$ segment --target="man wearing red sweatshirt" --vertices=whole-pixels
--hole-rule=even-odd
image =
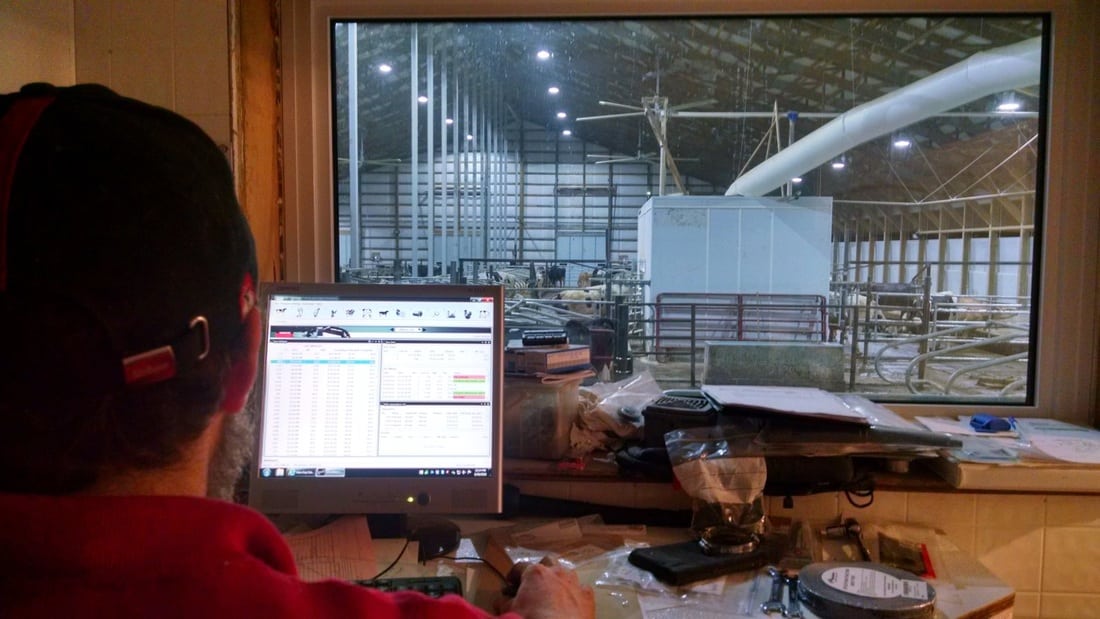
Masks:
[[[384,593],[339,581],[303,582],[281,534],[260,514],[222,499],[235,480],[250,446],[245,407],[256,370],[260,325],[255,305],[256,261],[251,232],[236,199],[226,157],[198,127],[174,113],[89,85],[61,88],[38,84],[0,98],[0,405],[0,617],[427,617],[483,617],[487,614],[456,595],[437,599],[413,592]],[[593,593],[565,568],[536,565],[526,571],[509,610],[522,617],[593,617]]]

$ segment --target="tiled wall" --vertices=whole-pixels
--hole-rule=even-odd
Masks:
[[[0,2],[0,39],[3,43],[3,51],[0,55],[0,92],[12,92],[29,82],[47,82],[57,84],[71,84],[74,78],[73,22],[71,0],[44,0],[36,2]],[[23,54],[15,50],[27,50]]]
[[[793,508],[785,509],[781,498],[768,498],[767,510],[770,515],[823,521],[836,517],[854,517],[863,522],[900,522],[927,525],[943,531],[953,543],[976,558],[993,573],[1016,590],[1014,617],[1021,619],[1100,619],[1100,496],[972,493],[915,493],[879,491],[868,508],[854,508],[842,494],[827,493],[793,498]],[[522,493],[600,504],[668,509],[690,508],[690,499],[665,485],[621,482],[592,482],[565,484],[559,482],[517,481]]]
[[[770,513],[805,516],[831,512],[867,521],[886,520],[932,525],[944,531],[955,544],[968,551],[992,572],[1016,589],[1015,618],[1079,619],[1100,618],[1100,527],[1100,496],[878,492],[870,508],[858,510],[850,506],[843,495],[824,495],[812,502],[796,499],[793,510],[784,510],[778,500],[769,505]]]
[[[171,109],[189,118],[201,127],[220,145],[230,144],[230,97],[228,15],[226,0],[71,0],[74,15],[76,74],[77,82],[98,82],[109,86],[120,93]]]

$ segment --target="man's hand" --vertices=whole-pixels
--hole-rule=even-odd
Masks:
[[[548,563],[545,559],[541,562],[529,565],[523,573],[515,598],[504,603],[500,610],[514,612],[527,619],[558,619],[566,617],[580,619],[595,619],[594,593],[590,587],[581,585],[574,571],[552,561]]]

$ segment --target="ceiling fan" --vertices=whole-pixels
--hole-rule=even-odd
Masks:
[[[651,165],[655,165],[660,163],[659,152],[653,151],[643,152],[639,144],[639,146],[634,155],[590,154],[586,156],[594,160],[589,163],[597,165],[615,164],[622,163],[645,163]],[[700,160],[697,158],[680,158],[678,157],[674,159],[679,162],[689,161],[694,162]]]
[[[384,158],[380,159],[363,159],[359,160],[359,168],[361,169],[365,166],[395,166],[404,162],[405,160],[398,158]],[[338,163],[345,164],[349,163],[349,158],[345,157],[338,157]]]
[[[597,103],[603,106],[618,107],[633,110],[625,113],[583,117],[576,118],[577,122],[641,116],[647,120],[659,145],[658,162],[662,169],[659,175],[659,195],[665,195],[665,168],[670,173],[674,182],[681,193],[687,193],[676,163],[676,159],[671,155],[667,140],[667,125],[669,117],[676,111],[716,103],[713,99],[702,100],[670,106],[667,97],[658,96],[643,97],[640,106],[636,106],[601,100]]]
[[[657,162],[655,158],[658,154],[654,152],[643,152],[642,147],[642,134],[641,125],[639,124],[636,150],[634,156],[623,154],[614,154],[610,153],[602,154],[588,154],[587,157],[594,160],[590,162],[598,165],[622,163],[631,163],[640,162],[649,164],[653,164]]]
[[[372,159],[366,157],[366,149],[360,144],[358,155],[358,166],[361,171],[364,166],[396,166],[408,160],[398,157],[378,158]],[[339,164],[348,164],[350,161],[350,157],[338,157]]]
[[[400,158],[384,158],[382,159],[369,159],[361,161],[361,165],[380,166],[395,166],[406,161]]]
[[[624,104],[610,101],[600,100],[596,103],[602,106],[623,108],[633,111],[620,113],[581,117],[577,117],[575,121],[587,121],[644,116],[651,114],[659,114],[667,116],[677,116],[680,111],[713,104],[718,102],[714,99],[700,100],[671,106],[667,105],[667,98],[657,97],[643,97],[641,106]]]
[[[600,155],[591,154],[587,156],[596,160],[589,162],[598,165],[625,163],[633,163],[637,162],[650,164],[650,165],[658,163],[656,152],[648,152],[644,153],[639,150],[634,156],[622,156]]]
[[[667,138],[668,118],[682,110],[709,105],[718,102],[713,99],[695,101],[669,106],[668,97],[661,94],[661,84],[662,68],[658,54],[655,70],[643,77],[643,81],[652,75],[654,79],[655,95],[641,97],[640,106],[602,100],[597,101],[600,106],[620,108],[631,111],[621,113],[575,118],[579,122],[639,116],[647,120],[658,143],[657,162],[660,168],[658,176],[658,195],[665,195],[666,169],[670,174],[679,191],[683,194],[688,194],[676,164],[676,160],[671,154]],[[633,160],[650,160],[643,157],[641,146],[641,132],[639,132],[638,156]],[[604,163],[611,162],[605,159]]]

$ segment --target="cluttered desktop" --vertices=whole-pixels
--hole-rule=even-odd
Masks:
[[[460,594],[483,606],[515,586],[515,569],[533,561],[555,560],[572,567],[596,590],[601,616],[654,616],[674,608],[734,616],[844,616],[855,608],[904,617],[961,616],[993,616],[1011,606],[1012,591],[935,529],[852,519],[769,517],[764,497],[866,489],[867,480],[855,463],[864,457],[904,462],[962,446],[955,434],[925,429],[864,398],[799,388],[705,385],[698,389],[662,390],[642,376],[611,384],[594,382],[587,348],[552,330],[506,332],[501,288],[453,284],[417,285],[273,284],[263,289],[266,334],[256,400],[259,420],[248,502],[281,525],[306,578],[337,577],[384,589],[413,588],[433,595]],[[587,439],[574,425],[578,401],[604,403],[599,436],[613,436],[618,447],[607,458],[624,478],[676,484],[690,508],[658,514],[661,510],[576,515],[535,507],[505,482],[505,461],[531,459],[562,462]]]

